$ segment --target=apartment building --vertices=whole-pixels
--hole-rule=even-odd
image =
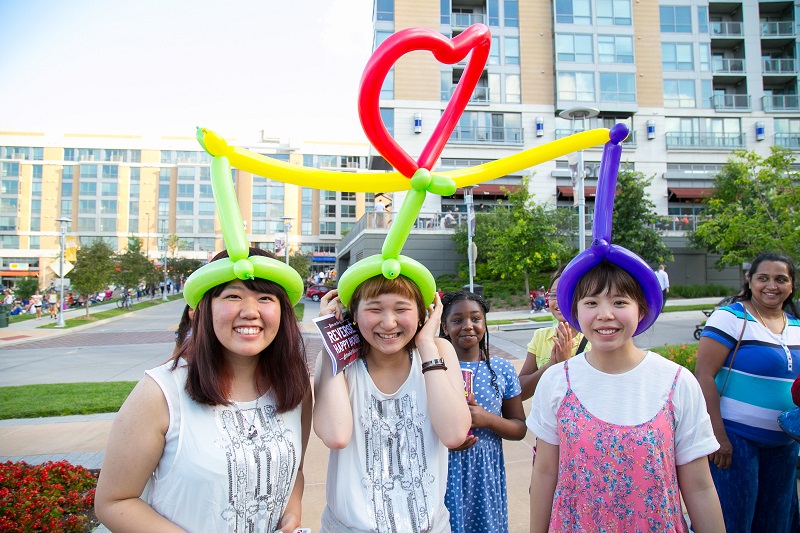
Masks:
[[[163,257],[166,237],[172,233],[181,238],[180,256],[206,260],[224,248],[210,181],[210,158],[192,137],[181,138],[75,134],[51,135],[27,132],[0,132],[0,282],[7,286],[20,276],[38,276],[43,287],[56,278],[50,267],[59,255],[60,217],[72,220],[64,229],[84,245],[101,238],[116,250],[126,250],[129,237],[142,238],[144,252],[153,260]],[[249,241],[254,245],[272,251],[288,239],[289,249],[311,255],[315,272],[334,267],[336,244],[373,205],[373,194],[322,191],[279,182],[234,169],[233,179]],[[294,146],[286,140],[261,138],[249,143],[231,142],[277,160],[305,166],[349,172],[367,169],[368,145],[310,141]]]
[[[714,259],[687,248],[684,235],[702,216],[704,201],[713,186],[713,177],[736,147],[767,155],[772,144],[800,150],[800,103],[798,93],[798,42],[800,2],[780,0],[374,0],[374,46],[394,32],[412,26],[424,26],[454,37],[474,23],[486,24],[492,32],[492,51],[479,83],[437,166],[444,170],[493,160],[567,136],[573,132],[625,122],[632,132],[624,144],[623,162],[653,178],[649,193],[663,219],[660,229],[677,257],[671,271],[674,283],[718,282],[723,275],[710,268]],[[441,65],[428,53],[415,52],[398,61],[382,88],[381,113],[399,143],[411,154],[418,154],[439,118],[467,64]],[[476,205],[497,201],[499,185],[516,186],[525,174],[532,176],[531,189],[537,200],[570,209],[574,202],[572,178],[566,157],[479,186],[474,192]],[[601,149],[585,150],[587,221],[590,225]],[[463,190],[453,195],[428,208],[448,210],[463,203]],[[380,156],[373,152],[371,166],[381,169]]]

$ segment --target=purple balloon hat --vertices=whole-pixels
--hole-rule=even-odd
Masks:
[[[621,246],[610,244],[612,229],[612,213],[622,148],[621,144],[628,134],[628,128],[623,124],[616,124],[611,129],[609,134],[610,140],[605,144],[598,179],[593,226],[592,245],[570,261],[559,279],[557,298],[560,310],[569,324],[580,331],[577,317],[572,315],[572,303],[578,280],[604,259],[622,268],[634,277],[643,289],[648,308],[647,313],[639,323],[634,335],[638,335],[648,329],[655,321],[660,313],[663,301],[662,291],[654,272],[644,260],[634,253]]]

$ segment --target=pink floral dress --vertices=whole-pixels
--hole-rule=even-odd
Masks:
[[[571,388],[567,362],[564,366],[568,390],[557,412],[560,453],[558,482],[555,493],[549,530],[559,532],[595,531],[600,532],[689,532],[682,513],[676,473],[674,442],[675,420],[673,397],[680,370],[676,373],[666,402],[652,419],[640,425],[625,426],[608,423],[596,418],[584,407]]]

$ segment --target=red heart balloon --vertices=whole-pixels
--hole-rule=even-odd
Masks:
[[[399,172],[410,179],[419,167],[430,170],[436,161],[453,131],[477,84],[487,61],[491,44],[490,30],[485,25],[475,24],[451,40],[436,31],[425,28],[408,28],[391,35],[377,48],[369,60],[362,76],[359,97],[359,116],[366,135],[378,152]],[[403,150],[391,136],[382,121],[379,110],[380,92],[388,72],[400,57],[411,51],[431,51],[438,61],[447,64],[454,64],[462,60],[471,52],[466,68],[440,120],[416,162]]]

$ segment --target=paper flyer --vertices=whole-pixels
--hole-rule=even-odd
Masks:
[[[324,316],[312,319],[321,334],[323,344],[332,361],[333,375],[337,374],[357,359],[360,354],[360,346],[361,338],[353,323],[349,320],[337,320],[334,314],[329,314]]]

